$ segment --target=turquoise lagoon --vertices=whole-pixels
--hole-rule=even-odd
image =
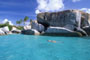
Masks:
[[[90,60],[90,37],[67,37],[51,36],[40,36],[26,35],[22,35],[16,34],[14,35],[0,36],[0,60]],[[48,40],[52,40],[56,41],[56,43],[48,42]]]

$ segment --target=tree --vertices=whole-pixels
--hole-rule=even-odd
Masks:
[[[20,21],[16,21],[16,24],[19,24],[19,27],[21,22]]]
[[[16,24],[19,24],[20,27],[20,24],[24,21],[21,19],[18,21],[16,21]]]
[[[23,21],[22,18],[21,20],[20,18],[20,25]]]
[[[5,24],[5,25],[9,25],[9,24],[8,20]]]
[[[31,19],[30,19],[30,23],[31,25],[33,20]]]
[[[25,16],[24,20],[24,24],[25,26],[25,22],[30,18],[27,16]]]

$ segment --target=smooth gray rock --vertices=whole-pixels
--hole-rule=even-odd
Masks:
[[[51,26],[54,27],[63,27],[70,30],[78,32],[82,33],[81,32],[83,33],[81,34],[85,34],[83,35],[88,36],[87,32],[83,30],[83,27],[88,26],[90,26],[90,14],[86,13],[82,11],[76,10],[67,10],[59,12],[48,13],[50,12],[41,13],[37,15],[37,19],[38,23],[39,23],[45,26],[46,29],[49,29],[47,28]],[[64,32],[65,31],[61,32],[64,33]],[[60,29],[60,31],[61,31],[61,30]]]
[[[33,29],[27,29],[29,30],[24,30],[21,32],[22,34],[31,35],[40,35],[40,34],[37,30]]]
[[[26,30],[31,29],[31,25],[26,25],[25,27],[24,25],[24,30]]]
[[[86,33],[90,36],[90,26],[86,27],[84,27],[83,30],[87,32]]]
[[[43,32],[45,29],[43,25],[38,23],[37,21],[32,21],[31,25],[31,29],[34,29],[40,32]]]
[[[4,26],[6,27],[2,27],[1,29],[4,33],[4,35],[11,34],[11,32],[9,30],[8,26]]]
[[[13,33],[21,33],[21,30],[20,30],[15,27],[13,27],[11,31]]]
[[[81,23],[80,23],[82,28],[84,26],[89,26],[90,24],[90,14],[82,12],[83,11],[75,10],[66,10],[64,11],[58,12],[48,13],[50,12],[41,13],[37,15],[37,20],[39,23],[44,25],[45,27],[45,24],[47,28],[48,26],[59,27],[63,27],[67,25],[72,25],[73,27],[71,28],[75,28],[78,27],[79,22],[78,21],[80,17],[81,21]],[[80,15],[81,13],[81,17]],[[79,12],[79,13],[78,14],[78,12]]]
[[[76,32],[63,27],[49,27],[45,32],[43,35],[55,35],[58,36],[56,35],[63,36],[83,36],[78,32]]]
[[[3,32],[0,28],[0,35],[5,35],[4,30]]]
[[[6,27],[1,28],[1,30],[7,33],[9,32],[9,30],[8,26],[4,26]]]

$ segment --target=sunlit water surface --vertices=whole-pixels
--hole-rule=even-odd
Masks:
[[[8,35],[6,36],[0,36],[0,60],[90,60],[90,37],[67,37],[51,36],[41,36],[25,35]],[[48,40],[56,41],[56,43],[50,42]]]

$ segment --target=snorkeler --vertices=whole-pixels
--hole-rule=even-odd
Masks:
[[[60,42],[58,43],[63,43],[63,42],[52,40],[48,40],[48,42],[56,43]]]
[[[48,42],[51,42],[56,43],[56,41],[52,40],[48,40]]]

